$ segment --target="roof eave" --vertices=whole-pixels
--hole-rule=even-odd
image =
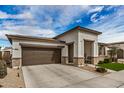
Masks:
[[[12,39],[20,39],[24,40],[25,39],[30,40],[43,41],[53,42],[58,43],[65,43],[57,40],[55,40],[51,38],[48,38],[44,39],[46,38],[42,38],[36,37],[37,38],[28,36],[14,35],[10,35],[6,34],[7,37],[11,44],[12,44]]]
[[[88,32],[93,33],[97,35],[99,35],[103,33],[101,32],[90,29],[78,26],[75,27],[61,34],[54,37],[52,38],[54,39],[58,38],[62,36],[68,32],[69,32],[76,29],[79,30],[84,30]]]
[[[8,39],[12,45],[12,40],[10,36],[11,35],[5,34]]]

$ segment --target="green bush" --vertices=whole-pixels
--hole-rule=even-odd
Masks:
[[[2,60],[2,52],[0,50],[0,60]]]
[[[106,69],[102,67],[98,67],[97,69],[96,67],[96,71],[102,73],[104,73],[108,71]]]
[[[0,78],[4,78],[7,74],[7,66],[5,62],[6,61],[0,60]]]
[[[104,59],[104,63],[110,63],[111,62],[109,58],[105,58],[107,59]]]
[[[105,62],[103,61],[99,61],[98,64],[103,64]]]

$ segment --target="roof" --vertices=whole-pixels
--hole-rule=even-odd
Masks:
[[[107,43],[98,42],[98,45],[107,45]]]
[[[124,44],[124,41],[120,41],[122,42],[118,42],[108,43],[108,45],[120,44]]]
[[[12,47],[6,47],[3,49],[12,49]]]
[[[124,44],[124,41],[120,42],[116,42],[110,43],[104,43],[98,42],[99,45],[113,45],[120,44]]]
[[[3,51],[11,51],[12,49],[12,47],[6,47],[1,50]]]
[[[88,32],[99,35],[103,33],[95,30],[94,30],[86,28],[79,26],[77,26],[61,34],[54,37],[55,39],[60,37],[71,32],[75,30],[85,31]]]
[[[40,37],[29,36],[17,35],[10,35],[6,34],[6,35],[12,45],[12,39],[21,40],[25,40],[38,41],[43,41],[52,42],[61,43],[65,43],[62,41],[56,40],[52,38],[48,38]]]
[[[55,46],[51,45],[45,45],[33,44],[21,43],[19,44],[23,47],[31,47],[44,48],[61,48],[65,47],[61,45],[57,46],[53,45]]]

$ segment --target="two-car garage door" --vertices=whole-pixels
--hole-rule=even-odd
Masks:
[[[60,49],[50,48],[34,48],[24,47],[26,48],[22,48],[22,64],[23,66],[32,65],[46,64],[59,63],[61,62],[61,50]]]

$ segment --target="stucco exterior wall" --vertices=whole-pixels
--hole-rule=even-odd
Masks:
[[[13,50],[12,53],[13,51],[12,56],[12,58],[22,58],[22,51],[20,43],[33,44],[44,45],[57,46],[62,46],[60,45],[64,46],[64,44],[55,43],[45,42],[38,42],[34,41],[22,40],[13,40],[12,46]]]
[[[73,32],[66,34],[65,35],[58,38],[58,40],[66,41],[66,43],[69,43],[74,42],[74,57],[78,57],[78,31],[73,31]],[[66,47],[62,49],[62,56],[68,56],[68,46],[66,46]]]
[[[105,58],[109,58],[107,56],[103,55],[102,55],[98,57],[99,61],[104,61]]]
[[[120,43],[122,44],[112,44],[107,46],[110,47],[117,47],[118,49],[122,49],[124,51],[124,43]],[[124,57],[124,52],[123,53],[123,59]],[[108,56],[110,55],[108,54],[107,54]],[[108,49],[109,51],[109,48]]]
[[[80,57],[84,57],[84,51],[81,51],[84,50],[84,39],[85,40],[93,41],[92,46],[92,56],[94,57],[98,57],[98,36],[95,34],[94,34],[87,32],[80,31],[79,34],[79,39],[78,40],[79,44],[78,44],[80,48],[79,49],[79,54],[78,52],[79,56]],[[81,43],[82,43],[82,44],[81,45]],[[83,49],[82,49],[82,48],[83,48]]]
[[[98,62],[96,62],[98,55],[98,35],[88,32],[84,31],[76,30],[72,31],[71,32],[59,37],[59,38],[56,39],[64,41],[67,43],[72,43],[74,44],[74,48],[73,48],[74,50],[73,61],[76,65],[80,66],[78,65],[83,65],[84,63],[84,40],[87,40],[92,41],[92,53],[93,61],[94,59],[96,64]],[[57,43],[47,42],[34,41],[22,40],[17,40],[13,39],[12,42],[12,46],[13,50],[12,53],[13,51],[12,59],[21,59],[22,57],[22,51],[20,43],[32,44],[43,45],[57,46],[61,46],[61,45],[65,47],[63,49],[62,47],[62,51],[61,53],[62,59],[61,59],[63,64],[68,63],[68,45],[64,44]]]
[[[93,57],[97,57],[98,55],[98,36],[94,34],[90,33],[83,31],[85,32],[77,30],[76,32],[76,30],[72,32],[58,38],[58,40],[66,41],[66,43],[69,43],[74,42],[74,57],[84,57],[84,40],[89,40],[94,41],[93,45],[92,45],[94,49],[92,49],[93,53],[93,55],[92,53]],[[68,47],[67,46],[61,51],[63,51],[62,54],[62,56],[68,56]]]
[[[91,51],[92,49],[92,54],[93,60],[95,57],[95,64],[96,62],[97,64],[96,59],[98,59],[98,35],[84,31],[76,30],[74,31],[70,32],[72,33],[65,34],[65,35],[58,38],[58,39],[67,42],[65,43],[69,43],[73,42],[74,44],[74,51],[73,62],[77,65],[75,66],[79,65],[77,66],[82,65],[84,64],[84,40],[87,40],[92,41],[92,45],[91,43],[92,48]],[[68,47],[66,46],[67,47],[63,48],[62,56],[68,57]]]

